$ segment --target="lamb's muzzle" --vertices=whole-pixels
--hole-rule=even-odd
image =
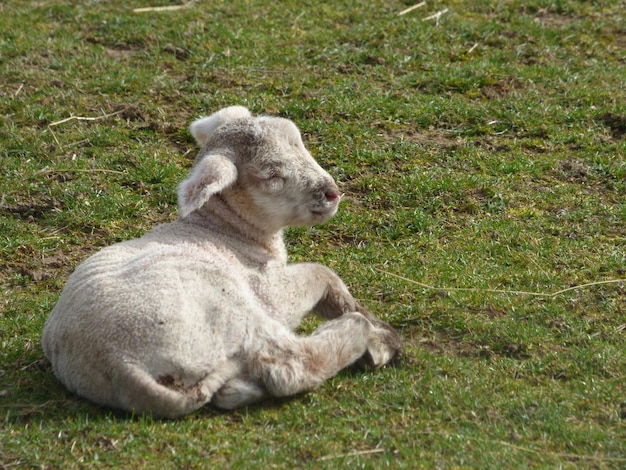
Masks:
[[[329,202],[337,201],[338,202],[340,198],[340,194],[338,188],[334,187],[336,188],[331,189],[327,189],[324,194],[326,198]]]
[[[169,418],[189,413],[208,403],[228,409],[253,403],[269,396],[285,396],[313,389],[343,368],[358,361],[370,368],[381,367],[400,353],[400,338],[395,330],[360,306],[334,271],[315,263],[288,264],[281,230],[288,225],[310,225],[326,221],[336,213],[342,197],[335,182],[304,147],[297,127],[287,119],[254,116],[244,107],[234,105],[193,123],[190,131],[202,147],[191,172],[178,188],[179,219],[155,228],[142,237],[105,248],[82,263],[71,276],[43,329],[42,345],[56,376],[73,392],[102,405]],[[297,336],[293,331],[310,311],[327,321],[309,337]]]

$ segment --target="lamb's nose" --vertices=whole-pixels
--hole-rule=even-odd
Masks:
[[[338,190],[336,189],[328,189],[330,190],[326,190],[324,194],[326,198],[329,202],[332,202],[337,200],[340,198],[340,194]]]

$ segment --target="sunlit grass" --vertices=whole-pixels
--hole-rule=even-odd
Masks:
[[[0,373],[0,466],[71,467],[390,468],[522,468],[526,467],[619,468],[626,465],[624,384],[626,371],[626,239],[626,103],[622,6],[610,1],[433,2],[400,17],[396,14],[414,2],[192,2],[187,9],[133,14],[135,6],[171,6],[179,2],[159,1],[132,5],[119,1],[70,3],[56,0],[0,5]],[[175,187],[192,163],[196,150],[186,127],[192,120],[229,104],[244,104],[257,113],[277,114],[297,121],[309,149],[337,180],[345,196],[339,215],[320,227],[287,230],[286,237],[293,261],[318,260],[336,269],[359,299],[402,331],[406,357],[397,365],[372,373],[346,370],[313,393],[225,414],[208,408],[178,421],[158,421],[98,408],[64,391],[43,359],[40,343],[41,329],[69,274],[82,259],[103,246],[136,236],[176,216]],[[424,19],[447,8],[437,21]]]

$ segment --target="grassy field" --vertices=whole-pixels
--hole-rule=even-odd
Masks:
[[[133,8],[177,5],[181,0],[0,1],[0,467],[67,468],[358,468],[622,468],[626,467],[626,6],[623,1],[513,0],[433,1],[400,16],[415,1],[196,1],[181,9],[135,12]],[[230,104],[243,104],[255,112],[290,117],[300,126],[309,149],[337,180],[347,197],[338,215],[325,225],[286,232],[291,260],[319,260],[339,272],[358,299],[403,331],[406,352],[400,364],[372,373],[347,370],[312,393],[224,414],[208,407],[179,421],[158,421],[102,409],[69,394],[54,378],[40,347],[41,329],[69,274],[80,261],[101,247],[140,235],[155,224],[176,218],[175,187],[189,169],[197,151],[186,127],[194,119]]]

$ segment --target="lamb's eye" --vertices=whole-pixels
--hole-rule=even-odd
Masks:
[[[284,184],[285,179],[279,172],[274,169],[268,169],[263,171],[259,175],[260,180],[261,178],[262,183],[267,189],[272,190],[277,190],[282,188]]]
[[[265,180],[265,183],[269,189],[273,190],[277,190],[282,188],[284,185],[285,181],[283,177],[277,175],[273,175],[273,176]]]

